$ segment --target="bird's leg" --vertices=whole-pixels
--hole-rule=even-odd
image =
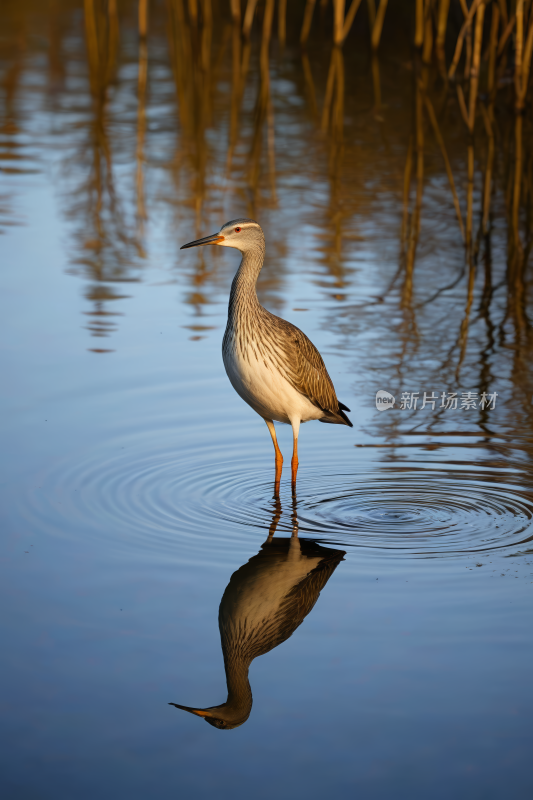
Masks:
[[[293,432],[293,453],[291,463],[291,475],[292,479],[291,482],[293,494],[295,494],[296,488],[296,481],[299,461],[298,460],[298,437],[300,424],[300,420],[291,421]]]
[[[283,462],[283,458],[277,442],[277,439],[274,424],[272,420],[264,419],[271,435],[275,450],[275,496],[279,495],[280,483]]]
[[[296,436],[294,438],[293,450],[293,454],[291,462],[291,479],[292,489],[294,493],[296,489],[296,483],[298,467],[299,463],[298,458],[298,448],[297,450],[298,440]]]
[[[292,537],[290,538],[294,538],[298,539],[298,527],[297,506],[296,489],[294,485],[292,493],[292,526],[293,524]]]
[[[269,533],[267,538],[266,543],[270,543],[272,540],[276,531],[278,523],[282,513],[282,508],[280,499],[278,494],[276,494],[275,499],[275,505],[271,524],[269,528]]]

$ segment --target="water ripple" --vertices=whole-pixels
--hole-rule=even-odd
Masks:
[[[254,529],[269,530],[277,507],[272,497],[272,474],[263,457],[248,461],[224,460],[223,450],[176,456],[175,451],[156,443],[150,448],[145,444],[108,457],[97,449],[88,460],[62,464],[41,477],[27,499],[26,512],[31,518],[64,535],[83,527],[95,535],[104,535],[108,541],[143,553],[176,550],[193,558],[208,547],[213,555],[238,545]],[[339,473],[330,463],[321,469],[301,468],[296,509],[299,533],[347,547],[366,548],[398,555],[424,557],[488,551],[523,544],[533,539],[533,492],[519,486],[520,474],[488,467],[408,463],[387,465],[358,456],[357,463]],[[285,472],[281,502],[282,511],[277,522],[277,532],[293,530],[294,508]]]

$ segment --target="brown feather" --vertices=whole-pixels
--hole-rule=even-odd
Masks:
[[[284,376],[295,389],[310,400],[315,405],[324,411],[326,416],[331,418],[331,422],[352,425],[342,411],[333,384],[321,355],[315,346],[301,330],[290,322],[278,317],[261,307],[261,312],[268,316],[268,327],[283,357],[278,362],[278,367]]]

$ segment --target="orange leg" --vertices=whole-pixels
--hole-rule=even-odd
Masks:
[[[279,522],[282,512],[282,508],[280,499],[278,494],[276,494],[275,499],[275,505],[271,524],[269,528],[269,533],[266,541],[267,543],[271,542],[276,532],[277,526]]]
[[[272,420],[264,419],[271,435],[275,450],[275,492],[276,496],[279,495],[280,483],[283,462],[283,458],[277,442],[277,439],[274,424]]]
[[[293,493],[295,493],[296,487],[296,481],[299,462],[298,459],[298,437],[295,431],[294,435],[293,454],[291,462],[292,487]]]

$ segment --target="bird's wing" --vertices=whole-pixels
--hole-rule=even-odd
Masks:
[[[345,551],[332,550],[330,555],[324,559],[295,586],[291,590],[286,597],[284,605],[287,610],[291,609],[288,616],[298,621],[298,627],[314,607],[319,597],[320,593],[339,564],[344,559]]]
[[[235,648],[235,640],[237,640],[241,655],[250,662],[257,657],[270,651],[288,639],[301,624],[316,603],[322,590],[340,562],[344,559],[345,551],[328,549],[324,558],[291,589],[283,599],[275,614],[265,617],[261,625],[252,630],[241,628],[233,632],[233,638],[228,638],[228,626],[219,623],[223,650],[226,658]],[[313,541],[310,550],[311,556],[313,548]]]
[[[279,343],[283,350],[285,357],[280,365],[286,378],[296,390],[308,398],[311,402],[325,411],[330,411],[337,415],[339,408],[339,404],[333,384],[319,351],[300,329],[283,319],[275,317],[276,327],[280,334]]]

